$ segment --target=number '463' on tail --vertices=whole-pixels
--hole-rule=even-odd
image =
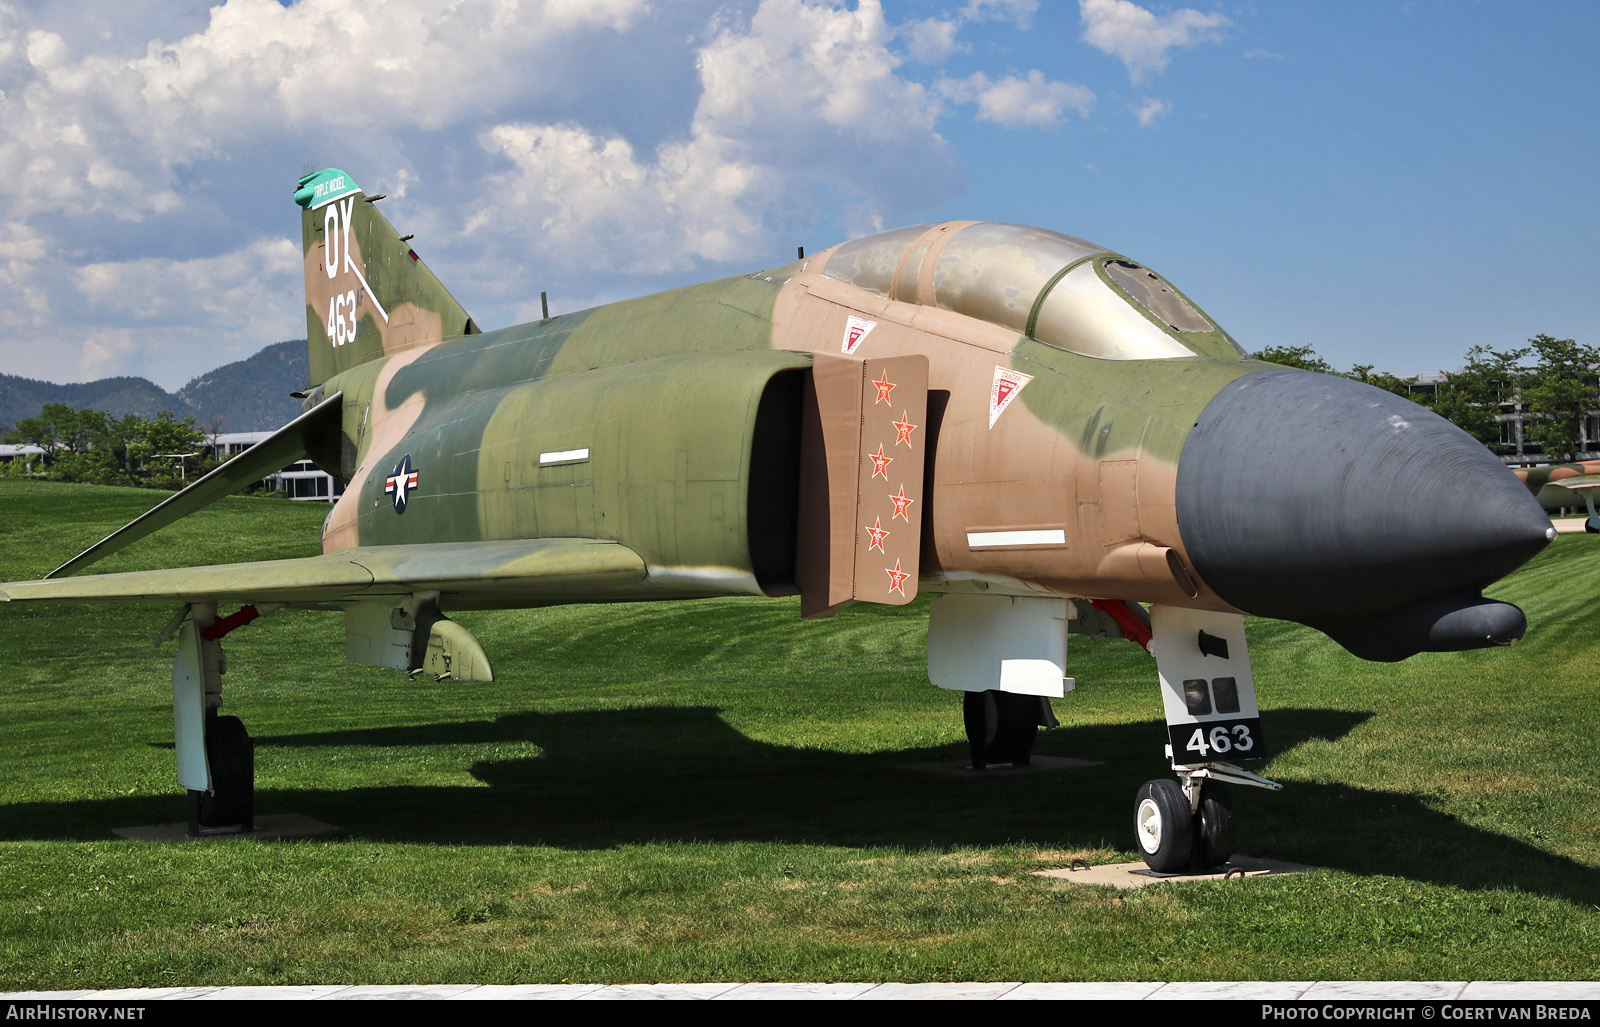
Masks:
[[[293,197],[302,209],[301,217],[311,386],[319,385],[333,375],[386,354],[480,331],[467,313],[409,246],[374,205],[382,196],[365,194],[347,173],[332,168],[302,178]]]

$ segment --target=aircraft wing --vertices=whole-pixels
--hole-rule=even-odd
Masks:
[[[360,547],[314,557],[58,578],[0,584],[0,601],[77,601],[285,603],[299,605],[345,604],[370,599],[434,591],[451,598],[457,607],[523,606],[565,602],[634,584],[646,578],[646,564],[638,554],[617,542],[582,538],[559,538]]]
[[[261,442],[232,458],[126,525],[50,572],[47,578],[62,578],[111,554],[169,524],[291,464],[309,451],[315,438],[338,430],[343,398],[343,392],[335,392]]]
[[[1577,476],[1556,480],[1549,483],[1581,494],[1586,491],[1600,488],[1600,474],[1585,474]]]

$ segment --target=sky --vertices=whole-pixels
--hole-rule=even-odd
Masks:
[[[1182,6],[1111,0],[372,0],[115,0],[0,0],[0,372],[60,382],[140,374],[171,390],[207,370],[306,332],[294,185],[305,171],[338,166],[385,200],[383,211],[485,329],[538,317],[541,289],[557,313],[768,266],[877,230],[956,218],[1027,223],[1091,240],[1156,268],[1248,348],[1311,345],[1339,369],[1362,363],[1404,375],[1459,367],[1469,347],[1516,348],[1538,332],[1600,345],[1597,169],[1600,165],[1600,3],[1493,0],[1265,0]]]

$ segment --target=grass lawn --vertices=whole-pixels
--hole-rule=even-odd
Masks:
[[[257,740],[258,811],[302,813],[341,826],[337,834],[305,842],[138,843],[113,838],[109,829],[184,817],[171,751],[170,672],[175,644],[153,642],[171,608],[0,604],[0,990],[190,984],[719,981],[768,980],[1588,979],[1600,978],[1600,789],[1593,771],[1600,722],[1600,537],[1565,536],[1490,594],[1524,606],[1531,632],[1512,650],[1420,656],[1396,665],[1364,664],[1308,628],[1258,619],[1249,625],[1269,760],[1254,767],[1287,786],[1278,794],[1236,788],[1241,852],[1322,866],[1305,875],[1115,892],[1031,875],[1071,859],[1132,860],[1132,800],[1141,781],[1167,775],[1155,663],[1125,641],[1072,642],[1077,691],[1054,704],[1064,726],[1041,736],[1037,752],[1105,761],[1094,769],[966,779],[906,772],[904,764],[965,757],[958,696],[927,684],[925,599],[905,610],[861,606],[824,621],[800,621],[797,601],[744,599],[461,614],[496,666],[495,684],[436,682],[346,663],[338,615],[284,610],[228,636],[225,712],[240,715]],[[0,479],[0,581],[36,577],[154,503],[150,492]],[[230,499],[104,561],[103,570],[312,555],[324,505]]]

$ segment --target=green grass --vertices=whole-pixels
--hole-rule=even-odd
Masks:
[[[733,600],[462,614],[496,665],[495,684],[418,681],[345,662],[339,616],[284,610],[228,637],[224,702],[256,736],[260,811],[303,813],[341,826],[336,835],[297,843],[130,843],[108,829],[184,817],[171,753],[170,645],[152,641],[171,609],[81,605],[0,607],[0,989],[189,984],[773,980],[1596,979],[1600,970],[1600,798],[1590,762],[1598,746],[1594,681],[1600,664],[1600,539],[1568,535],[1492,592],[1527,609],[1531,633],[1513,650],[1420,656],[1396,665],[1363,664],[1309,629],[1263,620],[1249,624],[1270,759],[1261,770],[1285,791],[1236,790],[1242,851],[1325,867],[1296,877],[1115,892],[1031,875],[1075,857],[1130,860],[1132,796],[1142,780],[1167,774],[1153,661],[1124,642],[1072,642],[1077,691],[1055,705],[1064,727],[1041,736],[1038,752],[1106,761],[1093,769],[969,780],[906,772],[903,764],[964,757],[958,698],[925,681],[926,609],[853,608],[828,621],[801,621],[794,601]],[[0,581],[39,575],[153,503],[149,492],[0,480]],[[104,570],[311,554],[325,507],[236,498],[107,559]]]

